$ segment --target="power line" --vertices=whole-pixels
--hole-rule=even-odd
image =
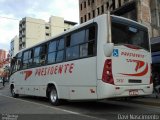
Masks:
[[[8,19],[12,20],[21,21],[19,19],[7,17],[0,16],[0,18],[4,19]]]
[[[0,16],[0,18],[4,19],[8,19],[12,20],[21,21],[20,19],[12,18]],[[37,24],[46,25],[50,22],[39,23],[35,22],[31,21],[33,22],[29,21],[27,21],[27,22]],[[51,25],[51,26],[56,27],[63,28],[67,28],[62,26]],[[35,19],[37,18],[32,18]],[[22,20],[23,22],[23,19]],[[41,20],[41,19],[40,18],[40,20]]]

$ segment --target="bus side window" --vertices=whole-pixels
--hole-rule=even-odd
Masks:
[[[21,64],[21,59],[17,59],[17,70],[20,70],[22,65]]]
[[[74,33],[71,35],[71,46],[77,45],[85,42],[85,30],[81,30],[81,31]]]
[[[46,63],[46,59],[47,49],[47,44],[41,46],[40,55],[40,64],[43,65]]]
[[[17,59],[17,70],[20,70],[22,67],[22,59],[21,61],[22,57],[22,52],[20,52],[19,54],[18,52]]]
[[[28,57],[28,64],[30,68],[33,64],[33,50],[30,50],[28,54],[29,54]]]
[[[86,33],[85,40],[84,44],[80,45],[80,57],[86,57],[89,56],[87,57],[95,55],[95,43],[96,31],[95,26],[92,26],[90,27],[86,30]]]
[[[26,69],[28,66],[28,55],[29,51],[25,51],[23,54],[23,69]]]
[[[63,38],[57,41],[57,51],[56,62],[62,62],[64,59],[64,38]]]
[[[50,42],[48,46],[48,55],[47,62],[48,64],[53,63],[55,63],[56,56],[56,52],[57,48],[56,50],[57,46],[57,41],[55,40],[51,42]]]
[[[96,28],[97,27],[93,26],[88,29],[89,30],[88,33],[89,34],[88,41],[88,56],[92,56],[96,54],[96,46],[95,48],[96,40]]]
[[[75,39],[78,34],[77,33],[73,33],[73,34],[66,37],[66,48],[67,46],[66,53],[66,59],[69,60],[75,59],[79,58],[79,46],[78,42],[75,42]]]
[[[11,68],[10,72],[11,74],[15,72],[15,62],[16,64],[15,56],[11,61]]]
[[[88,55],[88,43],[87,43],[80,45],[80,57],[87,57]]]
[[[39,59],[40,61],[39,57],[40,59],[39,55],[40,57],[40,47],[36,47],[34,50],[34,54],[33,57],[34,55],[33,61],[33,65],[38,66],[40,63]]]
[[[96,30],[95,26],[90,26],[92,27],[88,27],[90,28],[86,30],[86,37],[87,41],[90,41],[95,40],[96,34]]]

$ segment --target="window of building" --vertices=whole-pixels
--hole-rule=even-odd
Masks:
[[[159,28],[160,26],[160,7],[159,9]],[[159,2],[160,2],[160,1],[159,0]]]
[[[87,20],[87,16],[86,15],[84,17],[86,23]]]
[[[84,8],[86,8],[86,2],[84,2]]]
[[[156,10],[152,10],[151,13],[151,21],[152,25],[156,26],[157,24],[156,14]]]
[[[88,6],[90,6],[90,0],[88,0]]]
[[[83,23],[83,17],[81,17],[81,23]]]
[[[99,16],[100,13],[99,6],[97,9],[97,13]]]
[[[88,20],[92,19],[91,18],[91,16],[89,12],[88,14]]]
[[[120,8],[121,6],[121,0],[118,0],[119,6]]]
[[[80,7],[82,11],[83,6],[82,3],[80,6]]]
[[[104,12],[104,6],[102,4],[101,9],[101,14],[105,13]]]
[[[49,33],[46,33],[46,36],[49,36]]]
[[[95,10],[93,10],[92,13],[93,19],[95,16]]]
[[[157,27],[160,27],[160,0],[158,0],[158,13],[159,17],[158,15],[159,21],[159,26]]]
[[[49,26],[45,26],[45,29],[49,29]]]
[[[124,0],[124,3],[128,2],[130,0]]]

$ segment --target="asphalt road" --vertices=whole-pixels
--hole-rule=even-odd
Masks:
[[[129,119],[131,120],[136,119],[141,120],[145,118],[145,120],[152,120],[152,119],[156,120],[160,119],[160,107],[156,107],[147,105],[142,105],[131,103],[126,102],[128,101],[113,101],[105,100],[97,102],[94,101],[90,102],[66,102],[60,106],[52,106],[46,98],[36,97],[24,96],[20,96],[20,98],[12,98],[9,92],[8,86],[4,86],[6,87],[2,89],[0,89],[0,112],[1,114],[0,119],[5,120],[5,118],[11,118],[15,120],[45,120],[58,120],[89,120],[120,120]]]

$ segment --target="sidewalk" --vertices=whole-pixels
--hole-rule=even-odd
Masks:
[[[160,96],[159,94],[159,99],[158,97],[157,99],[155,94],[152,94],[152,95],[141,97],[131,99],[127,102],[130,102],[140,104],[148,105],[155,106],[160,106]]]
[[[4,88],[3,83],[0,83],[0,90]]]

